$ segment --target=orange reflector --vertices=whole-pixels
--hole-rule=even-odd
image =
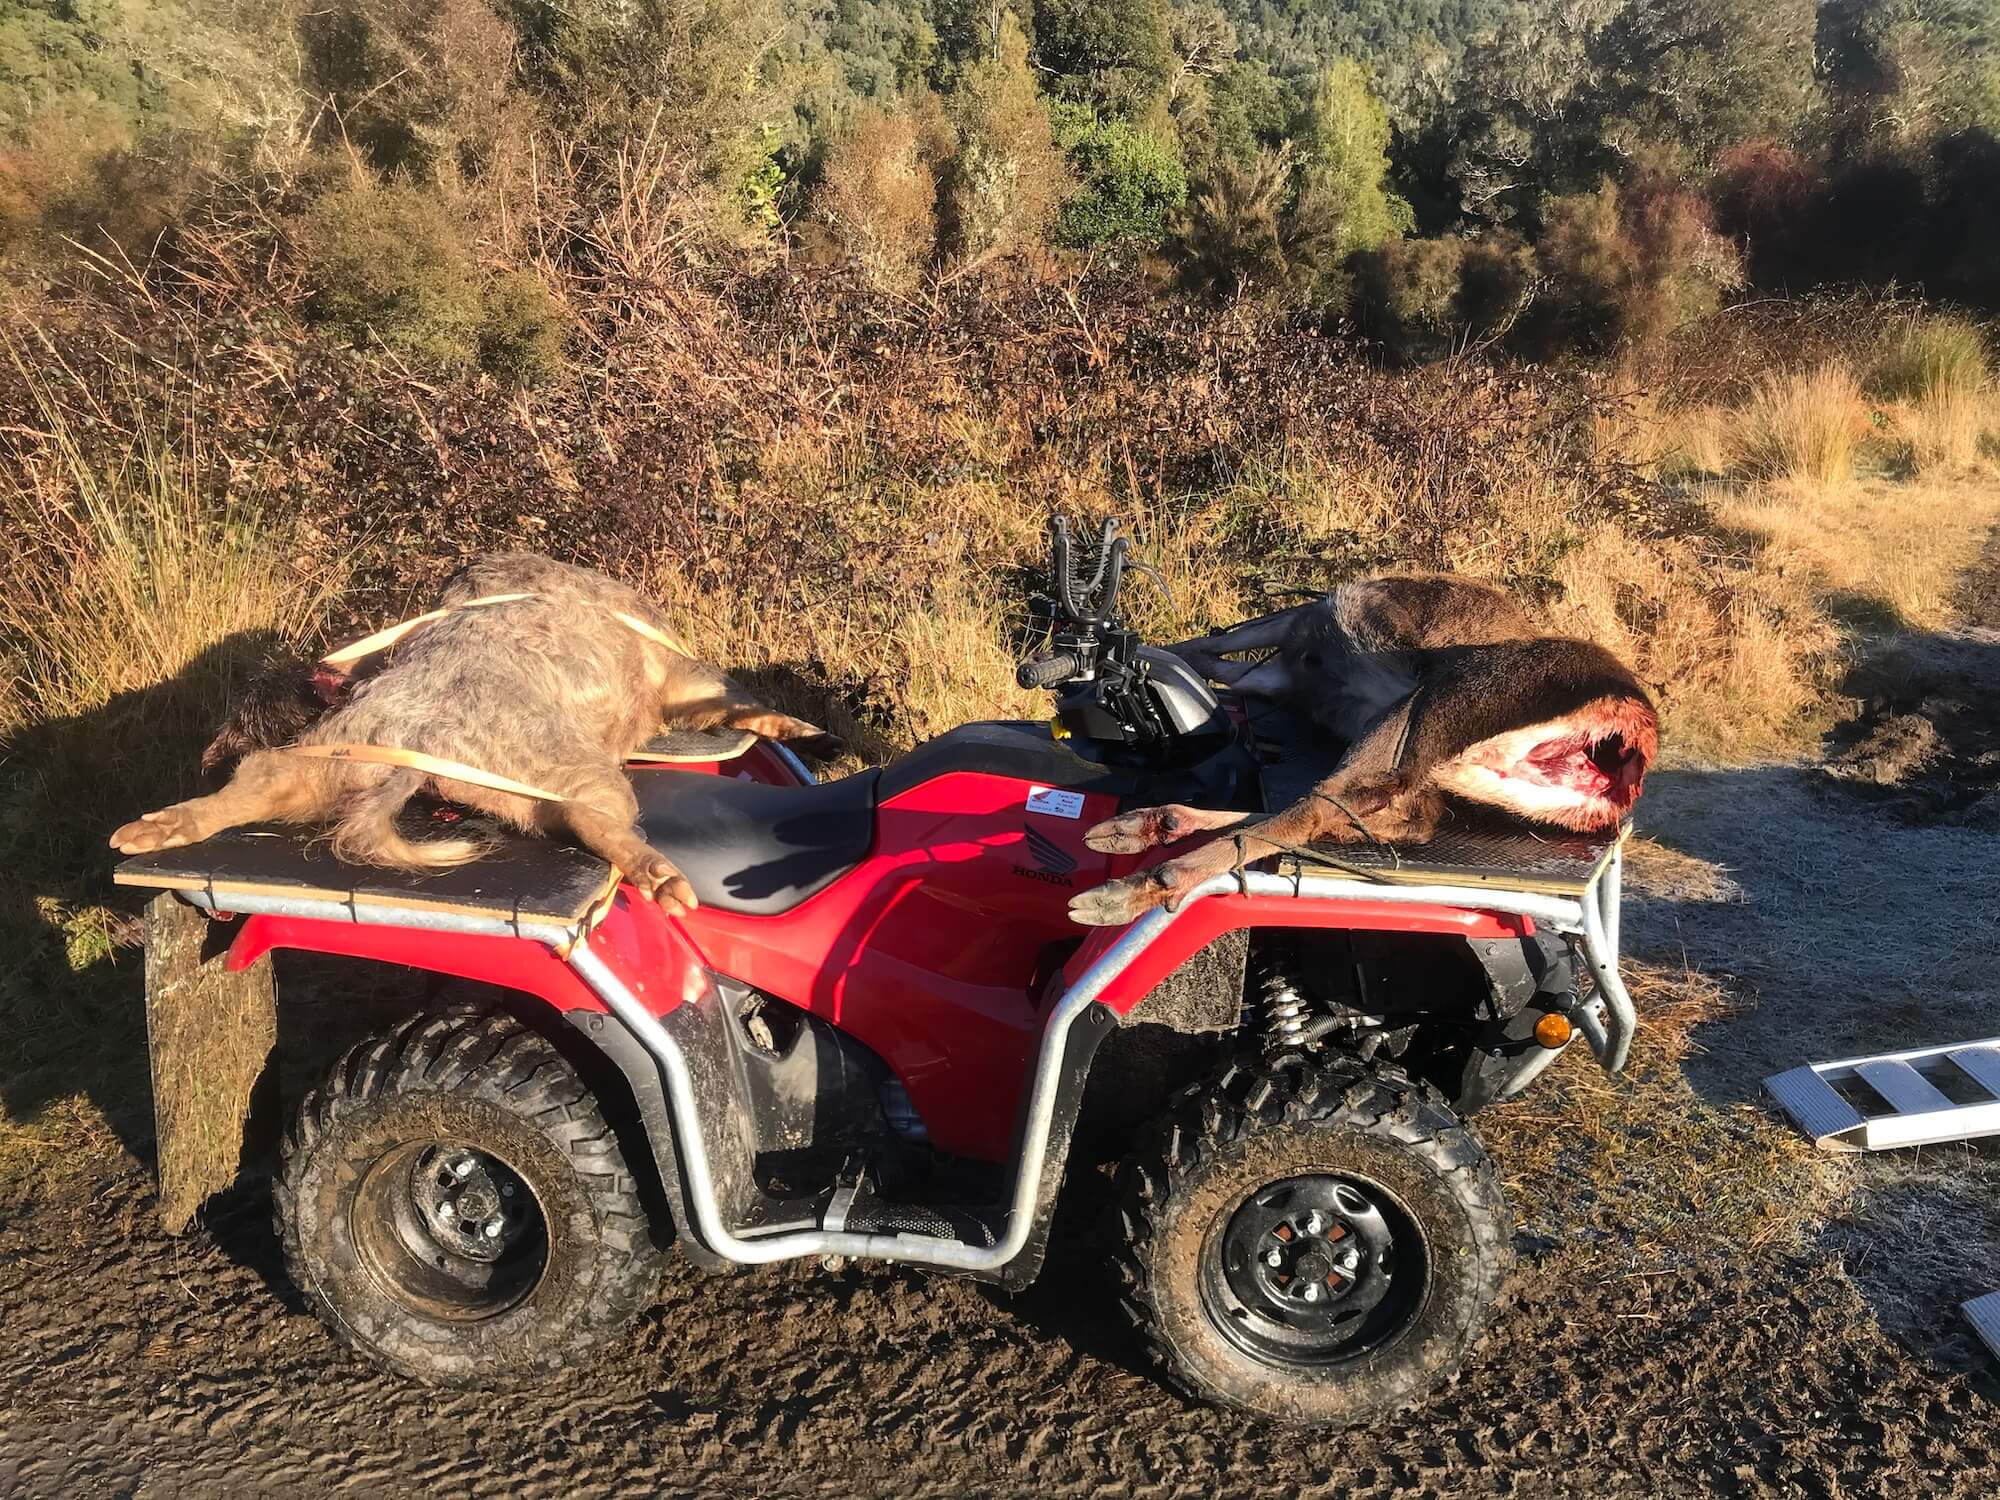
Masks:
[[[1542,1047],[1553,1050],[1563,1047],[1570,1041],[1573,1029],[1570,1020],[1564,1015],[1551,1013],[1541,1017],[1534,1026],[1534,1038]]]

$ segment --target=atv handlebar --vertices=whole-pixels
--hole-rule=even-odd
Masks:
[[[1024,689],[1038,689],[1079,676],[1084,670],[1083,662],[1075,652],[1062,651],[1041,655],[1022,662],[1017,669],[1017,684]]]

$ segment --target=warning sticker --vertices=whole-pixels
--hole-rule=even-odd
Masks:
[[[1081,793],[1034,786],[1028,793],[1025,810],[1073,820],[1081,817],[1085,799]]]

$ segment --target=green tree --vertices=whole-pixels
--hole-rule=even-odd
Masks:
[[[1187,176],[1174,140],[1123,121],[1105,121],[1085,105],[1056,106],[1056,138],[1078,180],[1078,191],[1062,206],[1056,236],[1063,243],[1080,247],[1124,240],[1156,245],[1166,236],[1187,198]]]
[[[1371,91],[1365,71],[1351,59],[1340,59],[1324,72],[1315,94],[1304,139],[1299,208],[1321,216],[1338,255],[1374,248],[1389,239],[1408,232],[1413,222],[1409,204],[1388,189],[1390,128],[1386,109]]]
[[[1178,68],[1165,0],[1035,0],[1033,18],[1036,63],[1056,78],[1051,92],[1088,102],[1114,117],[1136,119],[1166,92]]]
[[[1813,91],[1817,0],[1635,0],[1623,6],[1592,38],[1585,64],[1589,81],[1584,110],[1570,124],[1602,141],[1614,159],[1630,159],[1646,148],[1666,148],[1690,166],[1705,167],[1722,148],[1751,139],[1784,139],[1793,134],[1810,106]]]
[[[1190,175],[1206,179],[1224,159],[1241,167],[1252,164],[1261,149],[1274,148],[1288,137],[1295,110],[1284,88],[1263,63],[1238,59],[1223,66],[1213,76],[1199,81],[1179,104],[1175,117]]]
[[[1920,138],[1969,127],[2000,131],[2000,7],[1987,0],[1828,0],[1819,7],[1821,65],[1848,134],[1863,137]]]
[[[967,67],[946,100],[946,112],[959,138],[947,193],[946,242],[964,269],[1034,245],[1047,231],[1072,187],[1072,179],[1055,143],[1050,121],[1037,90],[1026,36],[1013,13],[1001,15],[992,55]]]

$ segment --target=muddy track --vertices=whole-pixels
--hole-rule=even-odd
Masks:
[[[778,1268],[714,1280],[678,1264],[636,1339],[556,1391],[499,1398],[416,1389],[348,1360],[283,1284],[261,1192],[239,1191],[183,1242],[158,1233],[144,1175],[125,1166],[63,1202],[0,1206],[0,1318],[10,1354],[0,1372],[0,1495],[435,1494],[542,1496],[735,1492],[777,1495],[1028,1493],[1650,1496],[1698,1491],[1782,1495],[1990,1496],[2000,1484],[2000,1428],[1983,1378],[1912,1359],[1882,1335],[1854,1287],[1832,1264],[1783,1259],[1579,1277],[1560,1248],[1524,1259],[1511,1308],[1455,1386],[1389,1429],[1308,1438],[1187,1404],[1144,1374],[1136,1346],[1115,1330],[1103,1277],[1077,1241],[1063,1243],[1040,1288],[1020,1298],[907,1273]]]

